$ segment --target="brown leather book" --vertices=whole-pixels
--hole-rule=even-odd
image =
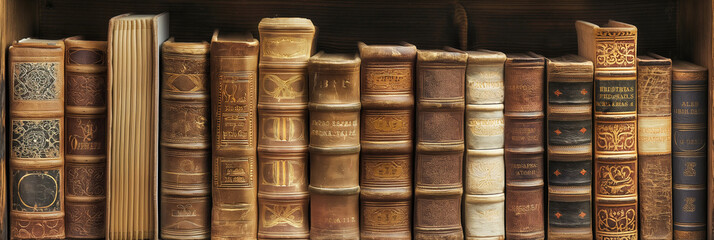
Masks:
[[[258,114],[258,157],[259,161],[258,176],[260,177],[258,199],[259,207],[258,238],[278,238],[307,239],[309,235],[309,201],[307,168],[308,142],[308,92],[307,85],[308,81],[307,70],[308,61],[314,50],[313,43],[316,29],[308,18],[263,18],[259,24],[261,45],[259,69]]]
[[[250,33],[236,34],[220,34],[215,30],[211,43],[210,58],[212,124],[212,198],[211,239],[257,239],[257,208],[257,160],[256,156],[257,132],[257,75],[259,43]]]
[[[672,197],[672,173],[671,114],[672,104],[671,100],[672,64],[671,60],[655,54],[638,56],[637,91],[638,125],[639,191],[639,201],[640,239],[646,240],[651,239],[673,239]]]
[[[10,239],[52,239],[65,238],[64,171],[65,140],[64,127],[64,52],[65,48],[63,40],[24,39],[13,44],[9,50],[9,100],[10,154],[9,158],[10,168]]]
[[[464,151],[465,72],[468,56],[465,52],[453,49],[443,50],[418,50],[416,64],[416,149],[415,166],[414,239],[463,239],[463,232],[461,224],[462,170]]]
[[[66,140],[65,151],[65,169],[66,177],[65,208],[66,234],[68,238],[105,238],[106,186],[106,117],[107,103],[106,99],[107,83],[107,41],[88,41],[72,39],[66,39],[65,44],[65,109],[66,115],[65,120]]]
[[[206,42],[176,42],[170,39],[162,45],[162,70],[160,134],[161,189],[160,230],[162,239],[210,239],[210,211],[211,207],[210,194],[211,185],[210,130],[209,57],[210,44]]]
[[[309,82],[310,140],[309,150],[310,154],[310,212],[311,220],[310,239],[359,239],[359,169],[360,133],[359,128],[360,102],[360,58],[354,54],[326,54],[321,52],[310,58],[308,68],[310,78]]]
[[[504,76],[505,100],[504,114],[505,124],[505,142],[506,196],[505,205],[506,239],[541,239],[545,238],[544,225],[544,116],[545,61],[542,56],[530,52],[523,54],[507,54]]]
[[[603,27],[583,21],[575,22],[578,38],[579,55],[593,62],[594,66],[594,171],[594,229],[596,239],[608,239],[631,240],[638,239],[637,158],[637,75],[636,70],[637,28],[632,25],[611,20]]]
[[[413,75],[416,53],[416,47],[410,44],[394,45],[370,45],[359,43],[361,61],[361,102],[362,106],[361,123],[360,204],[360,239],[411,239],[412,187],[413,144],[412,140],[414,109]]]

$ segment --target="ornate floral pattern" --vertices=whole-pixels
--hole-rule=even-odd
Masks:
[[[634,66],[636,58],[635,54],[636,50],[634,41],[599,41],[596,46],[596,57],[595,61],[598,67],[630,67]]]
[[[637,143],[635,133],[636,129],[634,120],[629,122],[615,123],[604,123],[602,122],[596,123],[596,151],[634,151]]]
[[[57,99],[60,94],[60,90],[57,86],[58,77],[59,63],[53,62],[22,62],[14,64],[13,79],[13,97],[17,100],[48,100]]]
[[[61,128],[59,119],[53,119],[49,120],[16,120],[12,121],[12,157],[17,158],[58,158],[60,153],[60,134]]]

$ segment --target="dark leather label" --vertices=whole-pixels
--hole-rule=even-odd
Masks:
[[[548,179],[549,185],[566,186],[589,186],[592,179],[592,161],[590,160],[583,161],[563,162],[550,160],[548,163]]]
[[[698,189],[678,189],[675,187],[673,194],[673,216],[675,229],[678,229],[678,223],[701,223],[703,228],[706,226],[707,206],[707,193],[706,188]]]
[[[701,86],[701,88],[687,88],[679,87],[674,86],[672,93],[672,107],[673,119],[672,121],[676,128],[676,124],[702,124],[706,127],[707,115],[707,90],[706,86]]]
[[[560,201],[549,201],[548,206],[548,219],[550,227],[577,228],[582,228],[580,227],[590,228],[592,220],[591,211],[591,203],[590,199],[585,201],[568,202]]]
[[[705,153],[700,156],[673,156],[673,184],[699,184],[703,185],[707,183],[707,157]]]
[[[630,80],[599,80],[595,81],[595,112],[608,112],[612,113],[619,112],[632,112],[636,111],[636,79]]]
[[[506,151],[505,155],[506,163],[506,177],[509,181],[528,180],[539,179],[543,179],[543,163],[544,157],[542,152],[535,153],[523,154]]]
[[[591,103],[592,99],[592,90],[593,86],[592,82],[548,82],[548,102],[552,104],[576,104]]]
[[[672,143],[672,150],[674,154],[681,153],[698,153],[705,154],[706,148],[706,142],[707,137],[706,126],[706,122],[704,122],[702,127],[691,128],[684,126],[679,126],[675,125],[674,127]]]
[[[585,119],[587,120],[565,121],[548,120],[548,145],[565,146],[584,145],[592,142],[592,119]]]
[[[61,184],[60,169],[54,169],[52,170],[12,170],[12,179],[15,193],[11,194],[13,198],[12,209],[17,211],[28,212],[46,212],[61,211],[62,209],[60,202],[61,198],[60,188]]]
[[[104,65],[106,60],[106,52],[98,49],[92,49],[72,48],[67,51],[67,58],[69,64],[85,64],[100,65]]]

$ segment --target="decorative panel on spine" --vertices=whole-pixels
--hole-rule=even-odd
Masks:
[[[504,126],[503,109],[504,94],[503,75],[506,55],[500,52],[484,50],[468,51],[468,60],[466,72],[465,95],[465,144],[467,152],[464,163],[464,196],[463,211],[465,238],[473,239],[505,238],[504,204],[505,198],[504,190],[505,184],[504,153]]]
[[[394,45],[370,45],[359,43],[361,61],[361,101],[362,107],[361,122],[360,197],[360,239],[411,239],[413,143],[412,139],[414,108],[413,74],[416,54],[416,47],[410,44]]]
[[[307,169],[308,141],[308,106],[307,67],[308,61],[314,50],[313,44],[315,33],[315,28],[309,19],[299,18],[263,18],[259,24],[260,38],[261,42],[260,49],[258,104],[258,153],[259,165],[258,169],[259,183],[258,201],[259,205],[258,238],[281,238],[304,239],[309,238],[309,202]]]
[[[206,42],[193,43],[177,42],[170,39],[162,45],[162,73],[160,135],[161,186],[160,230],[162,239],[210,239],[210,188],[211,170],[210,143],[211,133],[210,129],[209,56],[210,45]]]
[[[10,225],[10,239],[65,239],[64,162],[65,152],[64,109],[65,89],[64,80],[64,53],[65,48],[63,40],[50,40],[24,39],[12,45],[9,50],[9,129],[10,127],[9,144]]]
[[[547,214],[548,226],[548,239],[592,239],[591,183],[592,179],[592,132],[593,66],[592,62],[575,55],[568,55],[547,60],[547,128],[546,133],[548,150],[547,154],[548,204]]]
[[[506,239],[541,239],[545,238],[544,213],[544,132],[544,111],[545,61],[542,56],[530,52],[523,54],[507,54],[504,73],[505,97],[504,117],[505,121],[505,170],[506,196],[505,205]]]
[[[66,46],[65,59],[65,86],[66,94],[65,99],[66,125],[65,166],[66,178],[65,193],[66,213],[65,217],[67,238],[105,238],[106,186],[106,119],[107,102],[106,98],[107,64],[106,57],[107,45],[106,41],[89,41],[68,39],[64,41]]]
[[[638,240],[637,155],[637,104],[636,100],[637,78],[636,68],[637,30],[635,26],[615,21],[611,21],[602,27],[583,21],[576,21],[576,27],[578,38],[579,54],[594,63],[594,178],[594,211],[595,237],[599,240],[615,239],[624,240]]]
[[[309,147],[310,157],[310,211],[311,220],[310,239],[359,239],[359,154],[360,146],[359,142],[360,84],[360,58],[354,54],[327,54],[320,52],[311,58],[309,62],[309,77],[310,143]]]

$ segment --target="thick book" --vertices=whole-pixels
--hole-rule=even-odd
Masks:
[[[414,239],[464,239],[461,221],[462,176],[464,148],[465,74],[468,55],[464,52],[449,48],[446,50],[418,50],[416,64],[416,145],[414,181],[415,185],[414,196]]]
[[[504,206],[505,197],[504,138],[504,89],[503,78],[506,55],[500,52],[485,50],[477,51],[468,51],[468,60],[465,81],[465,114],[464,125],[466,156],[464,160],[464,181],[463,218],[465,235],[466,239],[505,239],[505,229]]]
[[[637,89],[638,146],[639,208],[640,239],[672,239],[672,168],[671,119],[672,104],[671,100],[672,70],[672,60],[655,54],[638,56]]]
[[[66,136],[65,155],[65,181],[66,236],[73,239],[82,238],[105,238],[106,186],[106,121],[107,101],[106,97],[107,85],[107,41],[89,41],[73,39],[66,39],[65,44],[65,125]]]
[[[672,194],[673,199],[672,206],[674,227],[673,232],[675,239],[707,239],[707,204],[713,200],[707,198],[707,182],[712,178],[707,176],[709,164],[707,160],[708,142],[712,140],[707,137],[707,117],[709,113],[708,100],[708,73],[706,68],[686,61],[674,61],[672,68],[672,125],[673,129],[672,136],[672,175],[674,188]]]
[[[592,136],[593,66],[592,62],[576,55],[567,55],[560,57],[547,59],[547,104],[546,108],[547,128],[546,132],[547,142],[547,177],[548,181],[547,218],[548,239],[593,239],[592,226],[591,196],[592,170]]]
[[[524,53],[508,54],[505,63],[504,76],[505,102],[504,110],[505,140],[504,144],[505,152],[505,175],[506,193],[505,206],[506,239],[543,239],[545,235],[544,214],[544,151],[545,147],[544,128],[544,118],[545,58],[533,52]]]
[[[9,81],[9,142],[9,198],[10,220],[9,224],[10,239],[65,239],[65,181],[64,159],[65,155],[65,125],[64,115],[65,83],[64,66],[65,46],[63,40],[24,39],[13,44],[9,49],[8,71]]]
[[[258,201],[259,207],[258,238],[279,238],[308,239],[309,233],[308,153],[308,82],[307,69],[308,61],[314,50],[315,27],[309,19],[301,18],[263,18],[258,25],[261,40],[260,48],[258,104],[258,169],[259,183]]]
[[[161,182],[160,209],[160,234],[162,239],[210,239],[211,195],[211,144],[210,114],[211,110],[209,88],[210,79],[209,58],[210,45],[206,42],[178,42],[170,39],[162,45],[162,67],[160,123],[160,178]]]
[[[309,102],[310,124],[309,144],[310,162],[310,214],[311,220],[310,239],[359,239],[359,169],[360,133],[359,129],[360,105],[360,58],[354,54],[328,54],[321,52],[310,58],[308,67],[309,75]]]
[[[114,17],[109,21],[108,46],[108,77],[107,164],[107,230],[106,237],[110,239],[125,238],[141,239],[150,238],[158,238],[158,220],[159,134],[159,107],[160,81],[159,54],[162,43],[168,39],[168,13],[155,15],[141,15],[127,14]]]
[[[258,185],[257,160],[256,148],[257,144],[257,75],[259,43],[250,33],[234,34],[220,34],[217,29],[213,35],[210,48],[211,99],[212,163],[212,192],[211,239],[257,239],[257,189]]]
[[[637,28],[632,25],[615,21],[610,21],[602,27],[588,22],[578,21],[575,24],[577,30],[579,55],[593,62],[594,66],[594,170],[594,226],[596,239],[608,239],[633,240],[638,238],[637,131],[637,75],[636,70]]]
[[[367,240],[386,239],[411,239],[412,207],[412,185],[414,106],[414,69],[416,54],[416,46],[405,43],[398,45],[370,45],[358,43],[361,60],[361,100],[362,108],[361,119],[360,198],[360,237]]]

